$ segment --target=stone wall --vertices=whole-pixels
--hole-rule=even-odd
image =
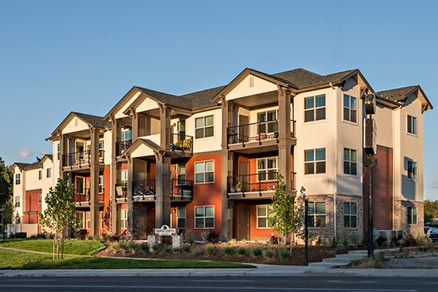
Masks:
[[[424,203],[416,201],[410,201],[394,200],[394,228],[397,230],[402,230],[406,234],[411,234],[415,236],[424,235]],[[417,211],[417,224],[408,224],[408,218],[407,209],[409,207],[415,207]]]

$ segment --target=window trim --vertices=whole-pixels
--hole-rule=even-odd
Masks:
[[[213,205],[202,205],[200,206],[194,206],[194,229],[214,229],[215,227],[215,206]],[[197,227],[196,224],[196,219],[201,217],[197,217],[196,214],[196,209],[199,208],[203,208],[204,210],[204,215],[202,218],[204,219],[204,222],[203,227]],[[207,217],[205,211],[207,207],[209,207],[213,208],[213,215],[212,217],[210,216]],[[212,218],[213,220],[213,226],[211,227],[206,227],[206,219],[208,218]]]
[[[52,168],[47,168],[46,171],[46,178],[51,178],[52,176]]]
[[[319,147],[321,148],[304,149],[304,175],[326,175],[327,173],[327,148],[325,147]],[[324,149],[324,160],[317,160],[316,157],[316,150],[322,150],[320,149]],[[310,151],[312,150],[314,151],[313,160],[311,161],[306,161],[306,151]],[[324,162],[324,172],[318,173],[317,170],[317,163],[319,162]],[[306,173],[306,164],[310,164],[311,162],[313,165],[313,173]]]
[[[195,139],[201,139],[210,138],[215,136],[214,129],[214,114],[209,114],[211,115],[202,116],[195,118],[194,123],[194,133]],[[206,126],[206,121],[208,117],[212,117],[213,121],[212,125],[210,126]],[[198,119],[203,119],[203,126],[199,127],[196,126],[196,120],[200,120]],[[212,128],[213,131],[211,136],[206,136],[206,129],[208,128]],[[197,137],[197,130],[199,130],[202,129],[203,136],[201,137]]]
[[[327,100],[325,92],[324,94],[320,94],[312,96],[305,97],[304,100],[304,119],[303,117],[304,124],[308,123],[326,121],[327,119]],[[316,119],[316,111],[320,109],[324,109],[324,119]],[[321,96],[324,96],[324,106],[317,106],[316,103],[316,98]],[[313,120],[306,121],[306,112],[308,112],[311,111],[313,112]],[[306,100],[310,99],[311,97],[313,100],[313,107],[309,108],[306,108]]]
[[[412,159],[408,158],[406,160],[406,164],[407,178],[411,180],[416,181],[418,178],[418,163]],[[411,165],[411,167],[408,166]]]
[[[104,192],[104,175],[99,175],[98,180],[98,192],[99,194],[103,194]],[[101,177],[102,179],[102,184],[101,181]]]
[[[21,173],[15,173],[15,178],[14,176],[15,180],[14,178],[15,185],[20,185],[21,183]]]
[[[358,124],[358,101],[357,97],[347,94],[344,93],[343,96],[343,103],[342,120],[347,123],[350,123],[356,125]],[[355,113],[355,120],[357,121],[353,121],[351,120],[352,114],[351,114],[354,109]],[[348,108],[345,104],[345,97],[348,97],[349,101],[349,103]],[[348,110],[349,115],[349,119],[345,119],[345,110]],[[354,99],[355,101],[355,106],[357,107],[353,108],[351,106],[351,100]]]
[[[343,227],[345,228],[356,229],[358,228],[357,219],[358,218],[357,213],[358,213],[357,206],[358,205],[357,202],[350,201],[346,201],[345,203],[344,201],[344,208]],[[351,208],[352,204],[355,204],[356,206],[356,212],[354,213],[351,212]],[[350,212],[348,213],[345,212],[345,205],[348,204],[349,204],[349,208]],[[357,226],[353,227],[351,226],[352,218],[353,217],[355,217],[355,225]],[[349,226],[346,226],[345,217],[348,216],[349,218]]]
[[[418,223],[418,212],[416,207],[414,206],[407,206],[407,224],[412,225],[417,225]]]
[[[127,229],[128,227],[128,209],[120,209],[120,228],[123,229]]]
[[[269,223],[269,210],[271,205],[267,204],[263,204],[261,205],[256,205],[256,229],[273,229],[273,228]],[[266,209],[266,216],[259,216],[259,207],[265,207]],[[266,218],[266,227],[260,227],[259,224],[259,218]]]
[[[358,175],[358,150],[356,149],[351,148],[343,147],[343,174],[347,176],[357,177]],[[357,173],[353,174],[351,172],[351,164],[354,163],[356,164],[355,171]],[[351,160],[351,156],[353,150],[354,151],[356,152],[356,159],[355,161]],[[349,152],[349,154],[350,160],[345,160],[345,151],[348,150]],[[350,173],[346,173],[345,164],[345,163],[349,163],[349,165]]]
[[[197,184],[208,184],[215,183],[215,160],[213,159],[209,160],[197,161],[194,163],[194,183]],[[213,162],[213,172],[212,170],[213,176],[213,181],[205,181],[205,174],[210,172],[205,171],[205,164],[208,162]],[[204,175],[204,180],[201,182],[197,182],[197,176],[195,175],[199,174],[196,172],[196,164],[198,164],[199,163],[204,163],[204,172],[202,172]]]
[[[310,210],[308,210],[308,217],[312,217],[312,221],[315,226],[310,226],[310,221],[308,221],[310,229],[311,228],[326,228],[327,226],[327,209],[326,202],[324,201],[310,201],[308,202],[309,206],[313,203],[313,207],[314,213],[310,213]],[[324,214],[320,213],[315,213],[316,209],[317,211],[316,204],[318,203],[324,203],[324,210],[325,210]],[[318,216],[324,216],[324,226],[316,226],[315,222],[316,223],[317,222],[316,217]]]
[[[74,190],[75,194],[86,194],[86,188],[87,190],[86,183],[86,178],[83,176],[76,176],[75,179],[75,183]],[[77,183],[76,183],[78,179],[81,179],[82,181],[82,192],[79,193],[77,190],[78,190]]]
[[[176,227],[180,229],[186,229],[187,225],[187,210],[186,206],[180,206],[182,207],[177,207],[176,214]],[[179,219],[184,219],[184,225],[182,228],[179,224]],[[179,211],[181,210],[184,209],[184,217],[180,217],[179,215]]]
[[[265,182],[276,181],[277,179],[277,177],[270,179],[260,180],[259,177],[259,172],[265,172],[267,178],[269,171],[270,170],[275,170],[275,173],[278,174],[279,172],[279,157],[277,156],[272,156],[270,157],[257,158],[256,161],[256,168],[257,178],[256,176],[257,182]],[[268,160],[271,159],[275,159],[275,162],[277,167],[275,168],[268,168]],[[266,162],[266,167],[264,170],[260,170],[259,167],[259,161],[261,160],[265,160]]]
[[[417,117],[413,115],[407,114],[407,118],[406,131],[408,135],[418,136],[418,119]],[[409,128],[413,129],[415,131],[411,132],[409,131]],[[410,123],[411,119],[411,117],[413,122]]]

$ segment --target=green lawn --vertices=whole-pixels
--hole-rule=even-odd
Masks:
[[[105,245],[99,241],[93,240],[65,240],[64,254],[85,255],[93,255],[105,248]],[[53,245],[53,240],[49,239],[30,239],[28,240],[12,241],[8,241],[4,243],[0,243],[0,247],[7,247],[28,250],[45,252],[52,253]]]
[[[216,268],[254,268],[254,266],[244,264],[228,262],[214,262],[183,260],[142,260],[120,259],[115,259],[86,256],[69,256],[61,260],[52,260],[50,255],[33,254],[29,253],[4,250],[0,250],[0,269],[144,269],[197,268],[201,269]]]

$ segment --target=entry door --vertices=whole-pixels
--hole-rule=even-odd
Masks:
[[[249,172],[249,164],[250,163],[246,162],[239,161],[238,168],[238,176],[242,186],[242,190],[245,191],[250,191],[250,176],[248,176]]]
[[[238,225],[239,223],[238,230],[238,240],[243,240],[243,239],[247,240],[251,239],[249,237],[249,210],[248,206],[239,206],[238,209]]]

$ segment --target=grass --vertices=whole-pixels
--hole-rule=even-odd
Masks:
[[[99,241],[93,240],[65,240],[64,252],[65,254],[84,255],[93,255],[104,249],[105,245]],[[0,245],[0,247],[5,247],[36,251],[51,253],[53,248],[53,240],[49,239],[29,239],[31,240],[8,241]]]
[[[220,268],[254,268],[254,266],[245,264],[226,262],[200,261],[182,260],[141,260],[105,258],[89,256],[68,256],[64,259],[58,260],[52,260],[50,255],[36,254],[5,250],[0,250],[0,269],[21,269],[25,270],[42,269],[168,269],[193,268],[197,269]]]

